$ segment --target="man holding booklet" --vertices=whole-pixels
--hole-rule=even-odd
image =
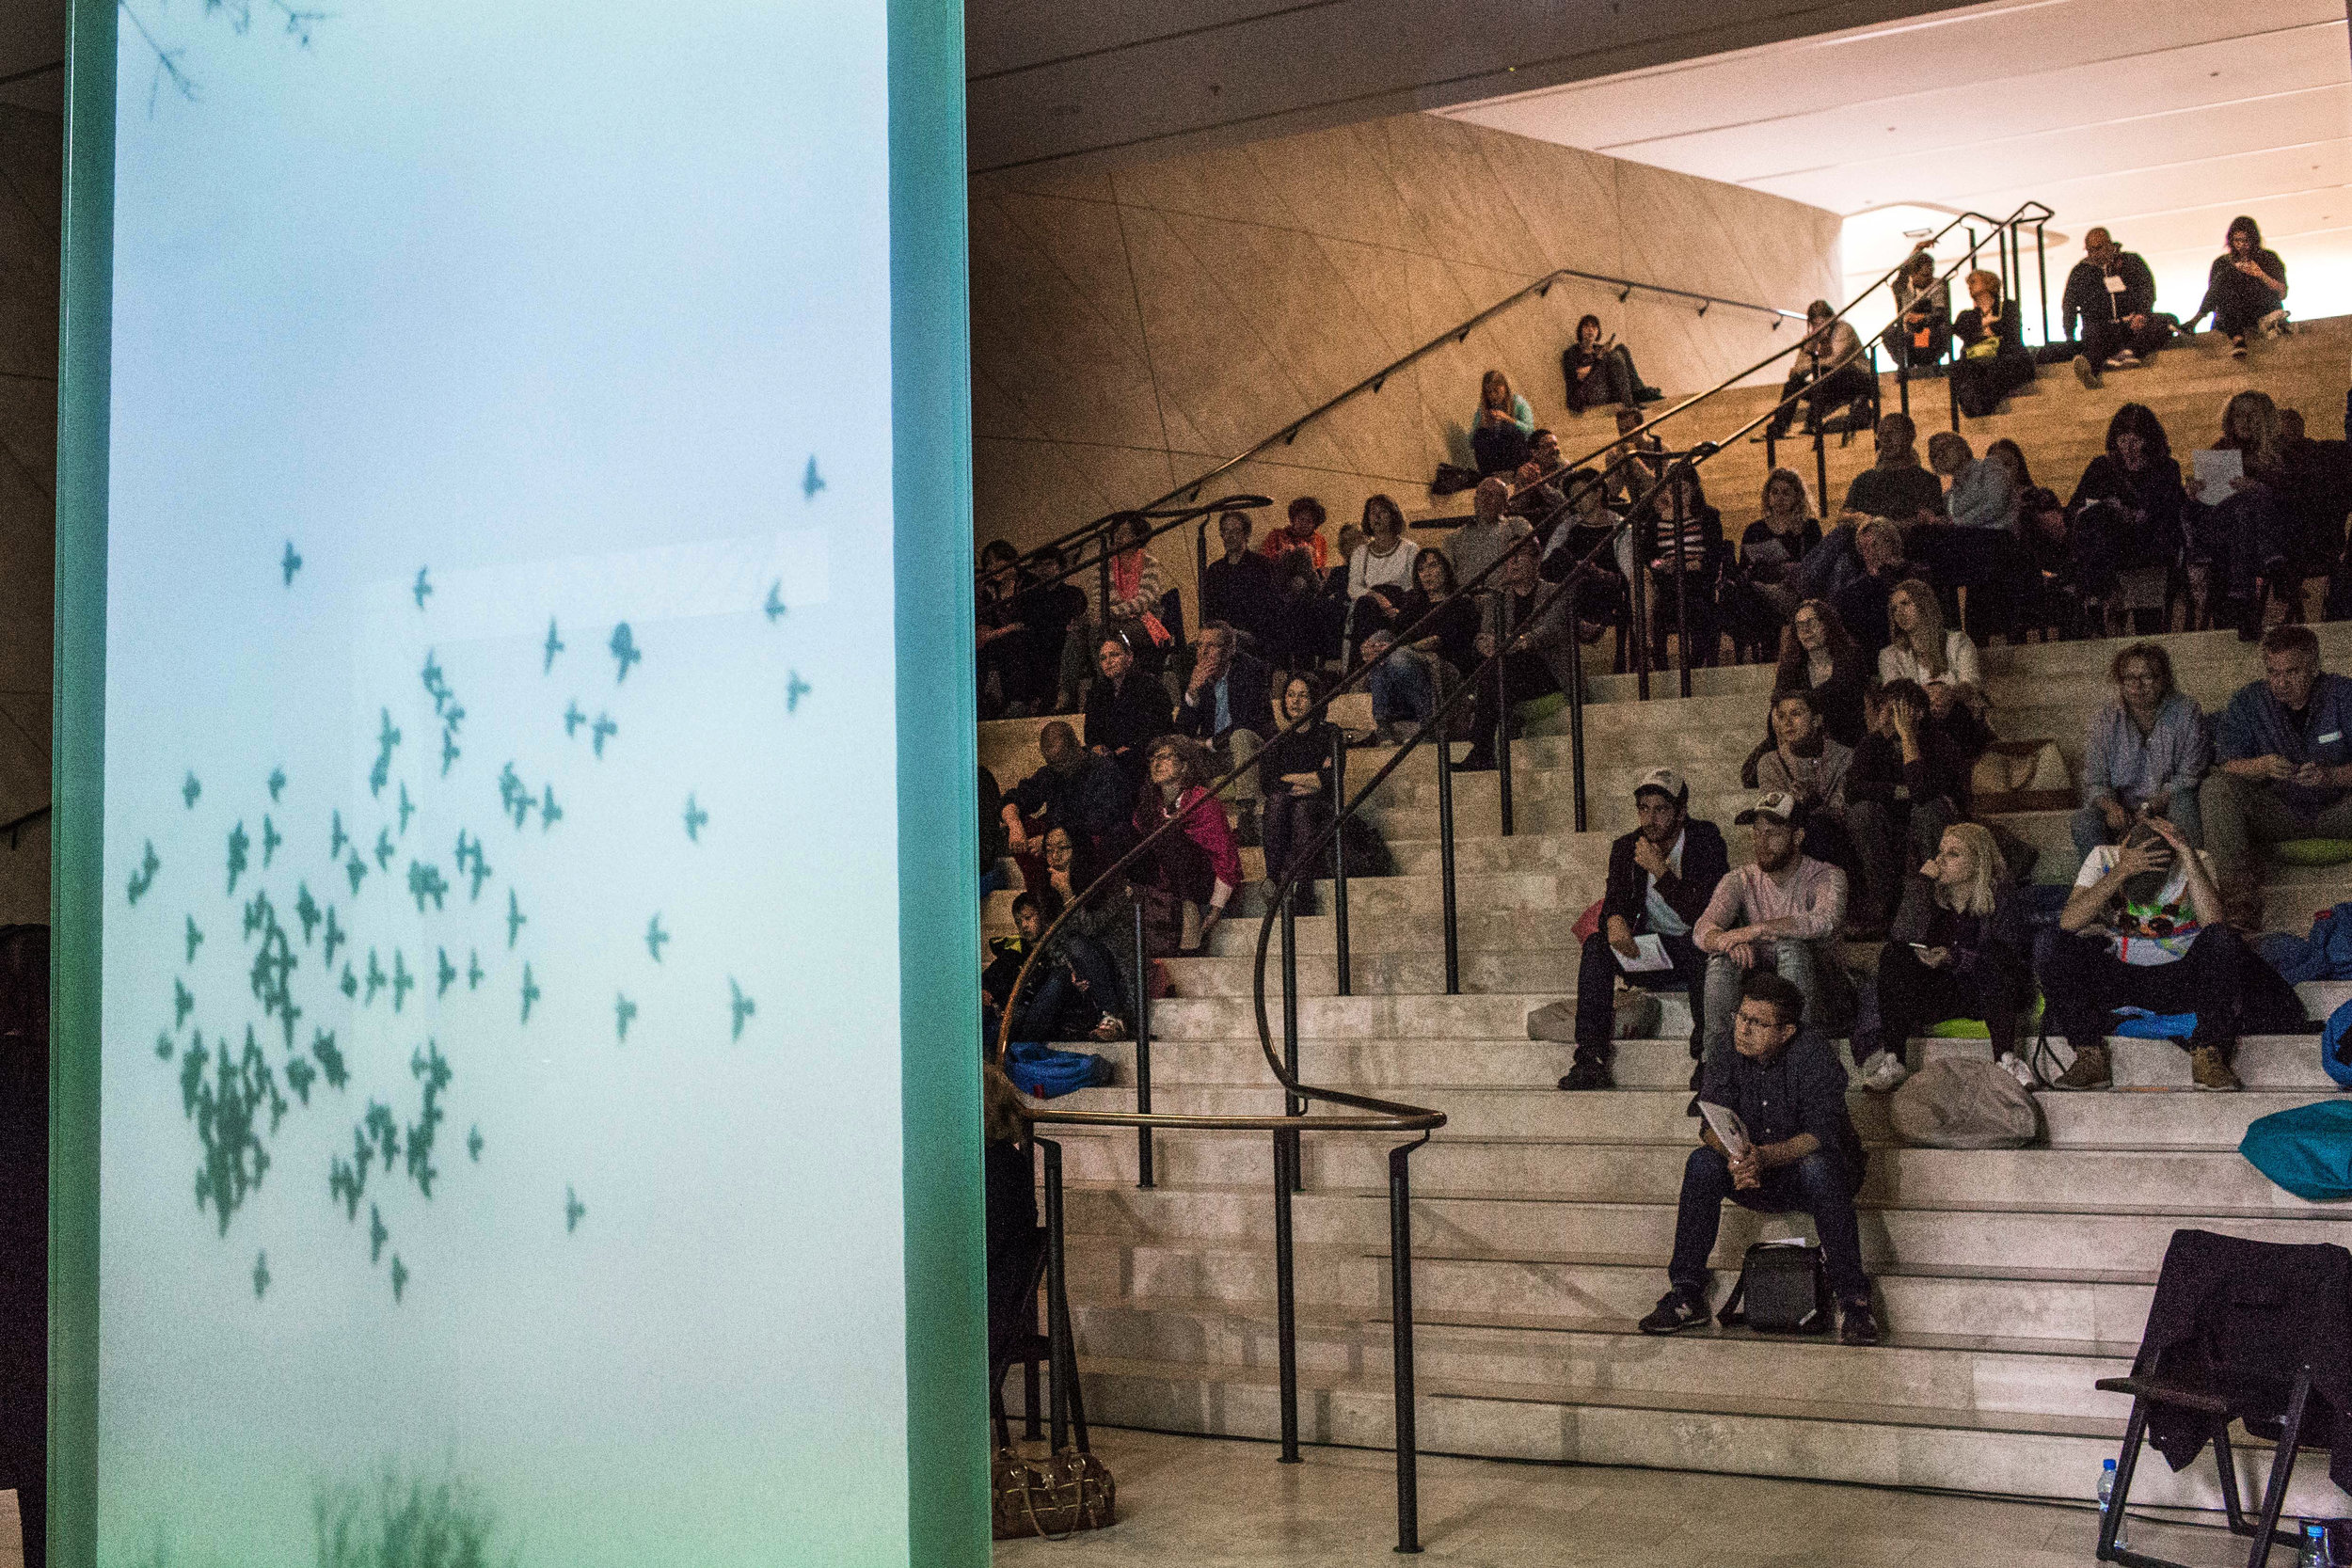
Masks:
[[[1693,1020],[1690,1049],[1695,1061],[1701,1053],[1706,958],[1692,941],[1692,928],[1729,867],[1724,836],[1713,823],[1688,817],[1688,784],[1674,769],[1658,767],[1639,779],[1634,794],[1640,826],[1613,843],[1599,927],[1582,945],[1577,990],[1574,1062],[1559,1084],[1561,1089],[1611,1089],[1614,987],[1619,976],[1646,990],[1687,990]]]
[[[1804,1212],[1812,1218],[1841,1317],[1840,1338],[1848,1345],[1876,1344],[1882,1333],[1871,1307],[1853,1200],[1864,1177],[1866,1155],[1846,1106],[1847,1076],[1834,1045],[1819,1029],[1804,1030],[1804,1000],[1793,984],[1767,967],[1745,973],[1730,1024],[1732,1048],[1708,1057],[1695,1108],[1701,1116],[1700,1144],[1686,1160],[1667,1293],[1637,1325],[1645,1334],[1671,1334],[1708,1323],[1710,1309],[1708,1259],[1717,1241],[1724,1198],[1761,1213]]]

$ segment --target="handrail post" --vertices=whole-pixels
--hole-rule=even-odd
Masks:
[[[1334,880],[1333,903],[1336,995],[1352,996],[1346,843],[1346,832],[1343,820],[1333,837]],[[1333,726],[1333,780],[1332,801],[1335,814],[1346,804],[1346,762],[1347,743],[1345,734]]]
[[[1441,733],[1435,737],[1436,742],[1445,990],[1448,995],[1459,994],[1458,934],[1456,926],[1453,779],[1450,739]]]
[[[1646,591],[1646,563],[1640,559],[1642,551],[1634,549],[1630,585],[1630,624],[1635,654],[1637,700],[1647,701],[1650,696],[1650,653]],[[1629,518],[1626,527],[1637,527]],[[1635,541],[1638,547],[1637,530]]]
[[[1061,1146],[1053,1139],[1036,1138],[1043,1151],[1045,1179],[1044,1205],[1047,1234],[1047,1303],[1051,1387],[1050,1409],[1052,1451],[1058,1453],[1067,1444],[1070,1386],[1074,1378],[1074,1347],[1072,1343],[1065,1291],[1064,1215]]]
[[[1413,1308],[1412,1304],[1410,1196],[1408,1160],[1418,1142],[1392,1148],[1388,1157],[1391,1236],[1393,1416],[1397,1485],[1398,1553],[1418,1554],[1422,1549],[1418,1535],[1417,1443]]]
[[[1584,755],[1581,595],[1581,576],[1571,576],[1568,590],[1568,616],[1572,633],[1568,650],[1570,672],[1568,697],[1569,732],[1575,832],[1581,833],[1587,831],[1587,803]]]
[[[1901,345],[1897,367],[1897,375],[1899,410],[1908,418],[1911,414],[1911,393],[1910,388],[1911,370],[1909,335],[1905,333],[1901,337]],[[1872,352],[1875,372],[1875,347]],[[1828,515],[1824,502],[1824,516]]]
[[[1691,634],[1689,621],[1688,562],[1684,533],[1686,523],[1684,489],[1680,482],[1680,475],[1693,471],[1685,458],[1679,470],[1670,476],[1674,519],[1673,562],[1675,566],[1677,605],[1678,689],[1680,697],[1689,698],[1692,695]]]
[[[1298,1446],[1297,1381],[1292,1208],[1293,1175],[1289,1167],[1295,1156],[1295,1133],[1279,1130],[1273,1134],[1278,1352],[1280,1443],[1279,1464],[1300,1464]]]
[[[1138,1115],[1152,1113],[1150,958],[1147,951],[1144,911],[1139,900],[1133,905],[1133,941],[1136,980],[1136,1102]],[[1138,1188],[1149,1189],[1155,1186],[1154,1149],[1150,1127],[1137,1128]]]
[[[2042,344],[2046,347],[2050,340],[2045,234],[2046,220],[2037,220],[2035,225],[2038,286],[2042,324]]]
[[[1282,1004],[1281,1010],[1284,1065],[1293,1081],[1297,1078],[1298,1040],[1298,994],[1295,917],[1290,901],[1285,898],[1279,918],[1283,952],[1281,969]],[[1297,1095],[1285,1091],[1283,1114],[1295,1117],[1304,1114],[1305,1103]]]
[[[1950,428],[1956,433],[1962,429],[1962,419],[1957,401],[1958,359],[1947,365],[1946,381],[1949,412]]]
[[[1494,599],[1498,609],[1497,624],[1501,633],[1493,664],[1497,709],[1497,733],[1494,736],[1501,832],[1504,837],[1513,834],[1513,815],[1510,701],[1508,693],[1507,664],[1511,641],[1516,633],[1516,617],[1510,590],[1505,589]]]
[[[1193,596],[1197,620],[1200,627],[1205,628],[1210,620],[1204,595],[1209,553],[1206,539],[1211,519],[1216,514],[1204,514],[1196,529],[1195,553],[1196,562],[1195,593]]]
[[[1813,422],[1812,439],[1817,471],[1817,489],[1821,498],[1824,518],[1827,518],[1827,496],[1829,488],[1826,454],[1826,437],[1822,421],[1817,419]]]

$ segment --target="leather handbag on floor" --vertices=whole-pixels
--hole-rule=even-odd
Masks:
[[[1115,1518],[1115,1483],[1107,1467],[1092,1454],[1069,1448],[1034,1460],[1012,1449],[999,1448],[993,1455],[992,1468],[993,1539],[1003,1540],[1038,1536],[1056,1541],[1112,1524]]]
[[[1828,1331],[1834,1316],[1824,1254],[1819,1246],[1793,1243],[1759,1242],[1747,1248],[1740,1277],[1717,1317],[1725,1327],[1742,1324],[1764,1333],[1818,1334]]]

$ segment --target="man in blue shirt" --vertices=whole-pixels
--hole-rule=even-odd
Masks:
[[[2352,837],[2352,679],[2321,671],[2318,640],[2309,626],[2282,624],[2263,638],[2264,677],[2236,691],[2214,726],[2217,765],[2201,784],[2200,798],[2206,845],[2216,864],[2224,911],[2232,925],[2253,930],[2261,926],[2254,847],[2295,839]]]
[[[1669,1334],[1703,1324],[1709,1319],[1708,1259],[1717,1240],[1724,1199],[1760,1212],[1805,1212],[1814,1221],[1833,1291],[1842,1311],[1841,1340],[1850,1345],[1875,1344],[1881,1336],[1864,1270],[1853,1197],[1862,1183],[1866,1156],[1846,1107],[1847,1076],[1835,1048],[1823,1034],[1802,1031],[1804,1001],[1795,985],[1770,970],[1756,969],[1743,977],[1732,1030],[1732,1050],[1711,1053],[1705,1065],[1699,1101],[1735,1112],[1747,1136],[1735,1150],[1702,1117],[1700,1145],[1687,1159],[1667,1292],[1638,1326],[1645,1334]]]

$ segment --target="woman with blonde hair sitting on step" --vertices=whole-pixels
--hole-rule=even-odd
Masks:
[[[1506,373],[1497,368],[1484,373],[1478,407],[1471,426],[1471,443],[1475,467],[1482,475],[1510,474],[1530,459],[1534,421],[1532,407],[1524,397],[1515,392]]]
[[[1975,419],[1993,415],[2011,391],[2034,382],[2037,368],[2032,355],[2023,347],[2017,312],[2006,306],[1998,275],[1981,269],[1969,273],[1965,285],[1974,304],[1952,324],[1952,334],[1960,348],[1951,367],[1952,394],[1963,414]]]
[[[1888,612],[1893,640],[1878,656],[1881,683],[1910,679],[1927,690],[1934,718],[1944,720],[1951,714],[1955,703],[1965,705],[1979,720],[1988,705],[1983,693],[1979,649],[1962,629],[1947,629],[1934,591],[1926,581],[1913,577],[1898,584],[1889,594]]]
[[[1891,1091],[1908,1076],[1905,1044],[1919,1029],[1955,1018],[1984,1021],[1998,1062],[2030,1088],[2034,1077],[2015,1050],[2019,1022],[2030,1007],[2033,987],[2030,947],[2022,903],[1989,829],[1964,821],[1945,829],[1936,854],[1915,873],[1931,890],[1927,897],[1908,897],[1863,996],[1850,1041],[1863,1088],[1880,1092]]]

